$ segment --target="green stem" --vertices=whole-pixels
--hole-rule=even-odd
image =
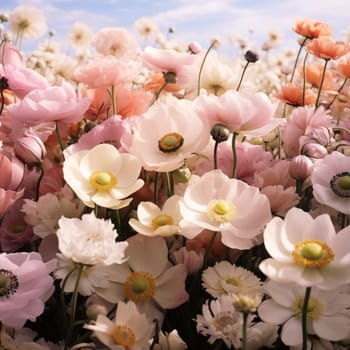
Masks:
[[[65,149],[60,133],[58,123],[58,121],[55,122],[56,127],[55,130],[58,141],[61,149],[63,155],[64,147]]]
[[[305,100],[306,84],[306,62],[308,57],[308,53],[306,53],[305,56],[303,63],[303,82],[302,99],[302,106],[306,105],[305,104]]]
[[[296,182],[296,191],[295,189],[296,195],[297,193],[300,197],[302,194],[302,187],[303,189],[304,180],[302,179],[297,179]]]
[[[307,322],[308,310],[308,306],[310,298],[311,292],[311,287],[307,287],[305,293],[303,304],[302,313],[302,350],[307,350],[307,340],[308,336],[307,329]]]
[[[329,59],[325,59],[325,62],[323,71],[320,84],[317,97],[315,104],[315,108],[316,110],[318,106],[321,93],[324,80],[327,67],[327,65],[329,61]]]
[[[44,169],[42,164],[40,163],[41,164],[36,167],[39,169],[40,173],[36,186],[35,199],[35,201],[38,201],[40,194],[40,186],[42,179],[44,175]]]
[[[216,230],[215,232],[213,232],[212,236],[209,242],[209,243],[206,248],[203,260],[203,263],[202,270],[206,269],[208,265],[209,256],[210,250],[211,250],[215,240],[217,234]]]
[[[159,185],[158,187],[159,181],[159,172],[155,172],[154,180],[154,184],[153,199],[153,203],[157,205],[158,199],[158,191]]]
[[[214,149],[214,156],[213,154],[214,162],[214,169],[215,169],[219,168],[217,166],[217,152],[219,143],[217,142],[215,142]]]
[[[294,65],[290,80],[290,82],[292,82],[294,77],[297,65],[302,49],[306,43],[306,42],[308,39],[309,38],[305,37],[299,48]]]
[[[331,101],[327,106],[326,109],[329,109],[334,102],[341,91],[344,87],[348,79],[349,78],[345,78],[342,84],[339,88],[336,95],[335,95]]]
[[[232,137],[232,151],[233,159],[232,174],[232,178],[236,178],[237,166],[237,160],[236,143],[236,137],[238,134],[237,132],[233,132]]]
[[[207,50],[201,63],[198,76],[197,89],[197,93],[198,97],[200,95],[200,91],[201,77],[204,65],[208,55],[211,50],[217,43],[217,42],[218,41],[214,40]]]
[[[167,193],[168,197],[172,196],[174,193],[174,180],[173,173],[171,172],[166,172],[167,186]]]
[[[157,101],[161,93],[167,85],[168,83],[169,82],[165,81],[160,88],[156,93],[154,97],[153,101],[151,105],[155,103],[155,101]]]
[[[112,111],[113,115],[117,115],[116,99],[115,96],[115,87],[114,84],[111,88],[111,92],[110,92],[112,103]]]
[[[246,350],[247,348],[247,322],[249,313],[245,312],[242,312],[243,317],[242,332],[242,337],[241,348],[242,350]]]
[[[77,306],[78,294],[78,289],[82,273],[84,268],[84,264],[78,264],[78,269],[76,281],[72,297],[72,301],[71,302],[72,304],[70,317],[69,326],[67,333],[64,350],[68,350],[71,341],[75,320]]]
[[[243,69],[243,71],[241,75],[240,80],[236,89],[236,91],[239,91],[240,88],[243,80],[243,78],[245,74],[247,68],[250,62],[248,61],[247,61]]]

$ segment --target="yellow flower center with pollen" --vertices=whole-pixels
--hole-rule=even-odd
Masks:
[[[156,285],[155,280],[151,274],[143,271],[137,271],[131,273],[128,277],[124,283],[124,291],[127,298],[135,302],[139,302],[148,301],[152,299],[155,293],[156,289]]]
[[[322,316],[324,308],[322,304],[315,298],[311,296],[308,302],[307,309],[307,319],[310,320],[317,320]],[[304,296],[297,296],[294,301],[291,308],[294,314],[300,319],[302,318],[304,300]]]
[[[122,345],[123,346],[127,349],[131,348],[135,343],[136,341],[136,337],[133,331],[130,327],[123,325],[117,325],[114,330],[113,333],[113,338],[118,345]]]
[[[173,223],[173,219],[171,216],[164,214],[160,214],[153,218],[152,223],[153,230],[154,229],[156,229],[162,226],[168,225],[172,225]]]
[[[319,268],[329,264],[333,259],[334,255],[330,247],[325,243],[318,240],[305,240],[296,244],[292,253],[293,258],[296,263],[302,266],[315,268]]]
[[[225,200],[212,200],[208,205],[207,210],[207,214],[208,216],[212,221],[221,223],[228,222],[232,221],[236,216],[237,213],[236,208],[234,204]]]
[[[89,177],[89,182],[92,187],[99,192],[104,192],[108,191],[115,186],[117,182],[116,178],[112,173],[103,171],[96,171]]]
[[[158,144],[159,150],[165,153],[169,153],[177,151],[183,144],[184,140],[184,138],[179,134],[175,132],[171,132],[164,135],[158,142]]]

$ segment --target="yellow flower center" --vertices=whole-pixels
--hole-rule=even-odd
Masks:
[[[135,343],[136,341],[136,337],[132,329],[127,326],[123,325],[117,325],[114,330],[113,333],[113,337],[116,343],[123,346],[127,349],[131,348]]]
[[[158,144],[159,150],[165,153],[169,153],[177,151],[183,144],[184,140],[184,138],[179,134],[175,132],[170,133],[166,134],[158,141]]]
[[[322,315],[324,309],[322,304],[315,298],[311,296],[308,302],[307,309],[307,319],[310,320],[315,320],[319,319]],[[292,310],[295,315],[300,319],[302,318],[303,307],[304,301],[304,296],[297,296],[293,302],[292,306]]]
[[[322,267],[329,264],[333,259],[334,255],[330,247],[325,243],[318,240],[305,240],[296,244],[292,253],[293,258],[296,263],[303,266],[308,267],[317,268]]]
[[[236,216],[237,213],[236,208],[234,204],[225,200],[212,200],[208,205],[207,210],[207,214],[208,216],[212,221],[221,223],[228,222],[232,221]]]
[[[226,278],[226,283],[233,286],[239,286],[239,283],[236,279],[232,278],[228,278],[227,280]]]
[[[124,291],[127,298],[135,302],[139,302],[148,301],[152,299],[155,293],[156,289],[156,285],[155,280],[151,274],[146,272],[141,271],[137,271],[131,273],[128,277],[124,283]]]
[[[96,171],[90,176],[89,181],[90,185],[96,190],[99,192],[104,192],[108,191],[115,186],[117,182],[116,178],[112,173],[103,171]]]
[[[170,225],[174,224],[173,223],[173,219],[171,216],[163,214],[161,214],[152,219],[152,226],[155,230],[161,226]]]

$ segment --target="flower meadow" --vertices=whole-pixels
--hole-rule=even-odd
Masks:
[[[126,28],[107,27],[93,33],[85,23],[76,23],[69,32],[70,55],[62,53],[41,12],[37,8],[17,7],[9,14],[0,16],[0,348],[14,350],[126,350],[239,349],[346,350],[350,345],[350,42],[333,37],[331,26],[316,19],[297,18],[290,28],[295,34],[295,52],[275,53],[277,35],[272,35],[258,51],[241,40],[237,42],[239,49],[234,57],[220,53],[218,40],[213,40],[205,49],[195,41],[182,45],[161,35],[153,23],[143,17],[135,23],[143,44]],[[21,49],[23,41],[45,36],[49,37],[34,51],[25,54]]]

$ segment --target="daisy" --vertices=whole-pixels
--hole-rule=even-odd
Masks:
[[[133,154],[141,161],[144,168],[151,171],[166,172],[172,171],[180,167],[186,159],[191,158],[196,153],[201,153],[209,141],[210,134],[208,125],[204,122],[194,110],[192,101],[176,98],[171,95],[166,98],[157,100],[136,122],[131,135],[122,139],[122,145],[132,154]]]
[[[331,289],[350,282],[350,273],[349,268],[350,260],[350,256],[347,249],[349,242],[349,237],[350,225],[336,234],[333,224],[329,215],[325,214],[321,215],[314,219],[311,215],[298,208],[292,208],[287,213],[284,220],[276,216],[268,223],[264,232],[264,244],[267,251],[271,257],[262,261],[259,266],[260,270],[268,277],[273,280],[284,282],[293,282],[305,287],[309,287],[316,286],[323,289]]]
[[[259,192],[258,188],[248,185],[242,181],[236,179],[232,179],[223,174],[220,170],[213,170],[206,173],[198,179],[193,179],[189,184],[180,203],[180,210],[183,218],[180,222],[181,234],[190,239],[194,238],[205,229],[215,232],[221,232],[221,239],[223,244],[231,248],[248,249],[254,246],[257,236],[261,234],[265,225],[271,218],[270,206],[267,197]]]
[[[344,214],[350,214],[350,157],[347,156],[337,151],[334,151],[324,158],[317,161],[314,166],[311,176],[311,180],[313,188],[313,194],[315,198],[319,203],[324,204],[337,210]]]
[[[232,303],[232,299],[228,296],[220,296],[218,299],[206,302],[202,308],[202,315],[197,315],[196,320],[195,318],[197,332],[198,332],[205,336],[209,336],[208,343],[211,344],[218,340],[222,340],[228,348],[232,347],[236,349],[240,348],[241,343],[243,318],[241,312],[236,311]]]
[[[69,37],[71,44],[75,47],[79,47],[79,48],[87,46],[90,42],[91,41],[92,33],[90,28],[87,24],[80,22],[75,22],[70,29],[69,33]]]
[[[152,337],[154,326],[151,320],[148,319],[147,316],[139,312],[134,302],[130,301],[126,303],[122,302],[118,303],[117,309],[114,322],[104,315],[98,315],[96,321],[90,324],[85,324],[84,328],[87,329],[92,330],[94,335],[109,349],[114,350],[120,350],[124,349],[133,350],[142,350],[150,348],[148,344]]]
[[[263,292],[262,283],[258,277],[248,270],[232,264],[225,260],[216,263],[213,267],[208,267],[202,274],[202,284],[204,288],[209,294],[215,298],[217,298],[222,295],[233,295],[231,294],[249,296],[253,297],[257,295],[261,297]]]
[[[127,206],[132,200],[132,198],[124,199],[142,187],[144,182],[138,178],[141,170],[141,165],[137,158],[130,154],[126,153],[121,153],[113,146],[109,144],[99,144],[88,150],[82,150],[75,153],[66,159],[63,165],[63,169],[64,177],[67,183],[77,195],[87,206],[92,208],[96,205],[107,208],[118,209]]]
[[[166,200],[161,209],[152,202],[141,202],[137,208],[137,214],[138,220],[131,218],[129,221],[129,225],[138,233],[148,236],[161,236],[165,237],[174,235],[179,232],[179,228],[178,224],[182,218],[179,209],[179,196],[171,196]]]
[[[8,254],[4,253],[0,254],[0,320],[5,326],[22,328],[27,320],[35,321],[37,317],[44,312],[44,305],[54,291],[53,278],[49,275],[54,269],[56,265],[56,261],[52,260],[46,263],[43,262],[41,256],[37,252],[25,253],[18,253]]]
[[[287,345],[295,346],[302,343],[302,330],[301,319],[302,317],[305,288],[295,283],[279,283],[270,280],[265,285],[266,290],[270,294],[271,298],[262,302],[258,309],[259,317],[264,321],[276,325],[282,325],[281,340]],[[324,339],[334,341],[338,341],[343,339],[347,336],[350,319],[348,308],[350,300],[350,295],[343,291],[334,289],[331,291],[322,290],[316,287],[312,287],[307,311],[308,329],[308,334],[315,334]]]

